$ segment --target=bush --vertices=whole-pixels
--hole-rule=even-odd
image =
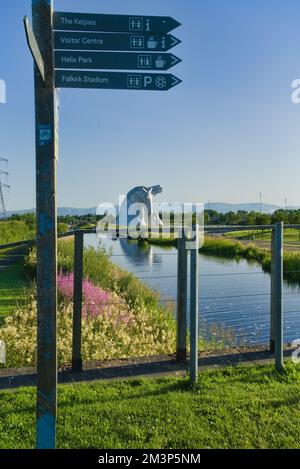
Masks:
[[[0,221],[0,244],[7,244],[26,240],[30,240],[35,238],[35,226],[30,224],[23,221]]]
[[[101,360],[174,353],[175,348],[175,330],[168,316],[149,311],[144,304],[137,299],[134,309],[129,307],[124,299],[115,293],[109,293],[109,302],[91,306],[86,302],[84,308],[85,313],[82,325],[82,356],[85,361]],[[7,367],[36,366],[36,325],[37,312],[36,299],[32,294],[27,305],[21,306],[11,315],[4,319],[4,323],[0,330],[0,339],[6,343]],[[71,347],[72,341],[72,305],[60,289],[61,295],[58,311],[58,361],[60,365],[65,365],[71,362],[72,351]],[[84,301],[91,301],[91,296],[87,296]]]

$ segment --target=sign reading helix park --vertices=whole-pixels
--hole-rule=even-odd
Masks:
[[[89,14],[79,13],[63,13],[57,12],[53,14],[55,60],[55,86],[69,88],[87,88],[166,91],[181,83],[180,79],[170,74],[140,73],[154,71],[165,72],[182,61],[172,54],[166,52],[180,43],[181,41],[168,33],[181,24],[170,17]],[[105,70],[122,70],[125,72],[105,72]],[[137,71],[137,73],[129,73],[124,71]]]
[[[99,52],[67,52],[55,51],[55,68],[82,69],[100,69],[143,70],[168,70],[180,62],[182,60],[171,54],[166,54],[162,55],[156,54],[123,53]]]

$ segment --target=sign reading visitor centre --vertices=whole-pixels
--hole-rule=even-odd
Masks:
[[[182,42],[171,34],[147,34],[103,33],[55,31],[54,36],[54,48],[58,50],[80,50],[109,51],[129,51],[167,52]]]
[[[54,33],[55,65],[55,87],[60,88],[83,88],[166,91],[179,84],[181,80],[173,75],[160,73],[156,74],[142,72],[155,71],[164,72],[181,62],[180,58],[166,52],[182,41],[167,33],[178,27],[180,23],[170,17],[88,14],[78,13],[62,13],[56,12],[53,17]],[[121,70],[124,72],[105,72],[105,70]],[[130,73],[125,71],[135,71],[138,73]]]

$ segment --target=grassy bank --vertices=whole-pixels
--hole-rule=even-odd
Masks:
[[[231,448],[300,448],[299,435],[299,423],[300,403],[299,398],[300,370],[289,364],[286,373],[281,376],[275,374],[272,367],[241,367],[201,372],[199,384],[195,387],[191,388],[187,378],[148,379],[118,382],[104,382],[58,386],[58,448],[101,448],[105,449],[122,448],[166,449]],[[0,429],[1,433],[0,448],[33,448],[35,444],[35,410],[36,390],[32,388],[24,388],[19,390],[0,392],[1,407]]]
[[[24,274],[23,261],[19,260],[15,265],[11,265],[4,268],[0,269],[0,324],[5,316],[11,313],[24,298],[24,294],[25,290],[28,286],[28,281]],[[5,256],[5,252],[0,255]],[[6,251],[6,254],[9,254],[9,251]]]
[[[262,240],[267,242],[271,242],[271,230],[248,230],[246,231],[230,232],[223,235],[226,237],[235,239],[246,240],[253,240],[253,236],[257,240]],[[286,245],[290,242],[295,243],[300,243],[300,230],[294,229],[284,229],[283,236],[283,241]]]
[[[83,313],[82,330],[82,356],[84,361],[97,361],[118,358],[138,357],[152,355],[169,354],[175,352],[176,324],[172,313],[174,306],[162,305],[158,295],[132,275],[113,264],[104,249],[97,250],[90,248],[84,251]],[[36,328],[37,308],[34,288],[28,288],[27,298],[9,315],[5,319],[0,331],[0,339],[5,340],[7,353],[6,367],[15,367],[34,366],[36,362]],[[60,241],[58,252],[58,265],[60,274],[58,276],[58,361],[60,365],[68,365],[71,361],[73,300],[73,260],[74,248],[73,241]],[[27,257],[25,263],[25,272],[34,280],[36,268],[36,252],[34,248]]]

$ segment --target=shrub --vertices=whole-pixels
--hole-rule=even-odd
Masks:
[[[88,361],[135,357],[141,356],[173,353],[175,349],[175,329],[166,315],[152,314],[142,302],[133,309],[128,306],[125,301],[115,293],[110,293],[109,298],[109,304],[94,305],[91,309],[88,303],[84,306],[86,312],[82,325],[82,355],[84,360]],[[0,339],[6,343],[7,367],[36,366],[36,328],[37,307],[35,297],[31,296],[29,303],[25,306],[21,306],[11,315],[4,319],[4,323],[0,330]],[[71,349],[72,337],[72,304],[67,300],[60,299],[58,311],[58,359],[59,365],[65,365],[70,363],[72,353]]]
[[[0,244],[7,244],[20,241],[29,240],[35,238],[35,227],[23,221],[0,221]]]

